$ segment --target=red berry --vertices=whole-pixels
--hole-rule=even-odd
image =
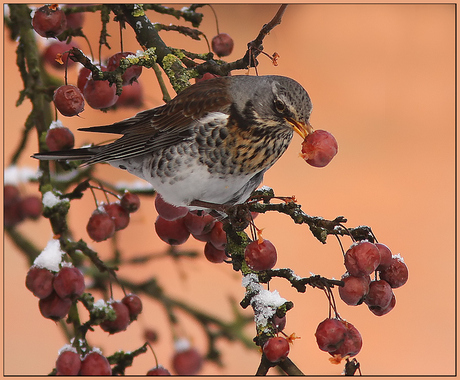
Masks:
[[[352,245],[348,250],[345,255],[345,266],[350,274],[356,277],[365,276],[370,274],[375,271],[380,262],[380,254],[378,248],[373,244],[369,242],[365,241],[361,241]]]
[[[32,266],[29,270],[26,276],[26,285],[27,289],[31,291],[37,298],[43,299],[51,295],[53,291],[53,286],[54,274],[47,269],[34,266]]]
[[[301,155],[306,161],[306,162],[315,167],[324,167],[331,161],[338,151],[338,145],[333,135],[326,131],[322,130],[316,130],[308,135],[307,135],[302,144]]]
[[[67,116],[74,116],[80,114],[84,109],[84,98],[82,93],[79,88],[73,85],[63,85],[58,88],[55,92],[53,97],[53,101],[56,107],[62,115]]]
[[[79,72],[77,79],[77,86],[81,92],[82,94],[84,90],[84,88],[88,80],[92,78],[92,74],[91,70],[85,67],[82,67]]]
[[[199,216],[195,211],[189,212],[185,215],[184,220],[184,224],[191,234],[196,235],[202,235],[210,233],[216,222],[216,219],[212,216],[203,212]]]
[[[78,45],[74,40],[67,44],[65,41],[55,41],[48,45],[43,54],[43,60],[49,64],[53,67],[57,69],[65,69],[67,63],[67,67],[71,67],[77,63],[71,60],[72,59],[67,59],[68,51],[73,47],[77,47],[78,49]],[[60,55],[60,58],[57,56]]]
[[[98,209],[94,211],[89,220],[86,228],[88,234],[90,238],[97,242],[99,242],[107,239],[114,235],[115,231],[115,224],[113,220],[110,215],[103,211]]]
[[[138,210],[140,206],[140,200],[139,196],[133,193],[126,191],[123,195],[120,201],[121,206],[127,211],[130,213],[132,213]]]
[[[110,304],[114,310],[116,315],[116,319],[112,321],[107,319],[103,321],[100,325],[101,329],[109,333],[110,334],[114,334],[126,330],[131,321],[130,318],[130,313],[128,307],[123,303],[119,301],[115,301]]]
[[[58,357],[56,361],[56,374],[60,376],[71,376],[78,375],[80,371],[81,367],[81,359],[78,353],[71,350],[66,350],[61,353]]]
[[[99,80],[89,79],[85,85],[83,92],[84,97],[86,101],[89,106],[95,109],[104,109],[110,107],[114,105],[118,99],[118,97],[116,94],[116,86],[113,84],[112,86],[107,80]]]
[[[346,284],[342,287],[339,287],[339,295],[342,300],[347,304],[352,306],[359,305],[363,302],[365,296],[369,290],[370,277],[368,275],[364,277],[356,277],[345,274],[341,280]]]
[[[204,253],[207,260],[213,263],[220,263],[224,261],[227,257],[225,251],[226,250],[219,250],[215,248],[213,244],[209,242],[208,241],[205,245],[204,249]]]
[[[258,271],[267,270],[272,268],[275,266],[277,259],[277,254],[276,250],[274,246],[269,240],[263,239],[262,243],[256,240],[247,245],[245,251],[245,260],[248,266],[252,269]]]
[[[81,296],[85,289],[84,277],[80,270],[72,266],[63,266],[57,274],[54,279],[54,284],[53,282],[54,289],[60,298],[69,298],[73,300]]]
[[[142,71],[142,66],[135,65],[130,67],[124,72],[122,76],[123,82],[123,86],[129,85],[133,83],[141,75]],[[107,70],[110,71],[116,70],[119,66],[121,58],[125,58],[129,55],[135,55],[131,52],[120,52],[111,56],[107,61]]]
[[[132,321],[136,320],[138,316],[142,311],[143,307],[141,299],[136,295],[134,294],[128,294],[122,299],[122,303],[127,306],[129,311],[130,319]]]
[[[408,278],[408,269],[406,265],[402,259],[399,255],[392,256],[391,264],[385,269],[380,272],[380,279],[384,280],[389,283],[392,288],[397,288],[403,285],[407,282]]]
[[[42,211],[43,205],[41,200],[39,197],[32,195],[28,196],[27,196],[21,200],[21,205],[22,213],[24,217],[36,220],[37,219],[42,215]]]
[[[338,349],[342,345],[346,335],[347,329],[345,325],[341,320],[337,319],[327,318],[319,324],[315,333],[316,340],[320,350],[328,352],[332,352]]]
[[[17,199],[8,203],[4,205],[4,226],[8,228],[14,227],[25,219],[25,215],[23,215],[22,209],[21,198],[17,198]]]
[[[220,57],[228,56],[232,53],[234,45],[234,42],[232,38],[226,33],[220,33],[212,38],[212,50]]]
[[[73,12],[75,13],[70,13],[66,14],[67,28],[75,30],[80,28],[84,25],[85,16],[84,12]]]
[[[272,318],[272,323],[275,328],[276,332],[280,332],[283,331],[286,325],[286,321],[287,321],[286,315],[281,318],[279,317],[275,314]]]
[[[8,205],[17,201],[20,199],[20,194],[19,190],[16,186],[9,184],[5,185],[4,186],[4,200],[3,198],[4,205]]]
[[[185,243],[190,235],[184,224],[182,219],[178,219],[173,221],[169,221],[165,219],[160,216],[158,216],[155,222],[155,228],[156,232],[160,239],[167,243],[171,245],[179,245]]]
[[[143,90],[141,84],[136,81],[131,84],[123,87],[122,92],[117,101],[115,105],[118,107],[133,108],[138,108],[142,107],[144,103],[143,96]]]
[[[128,212],[118,203],[111,203],[103,205],[104,210],[108,213],[114,222],[115,226],[115,231],[122,230],[128,226],[130,220],[130,216]]]
[[[227,238],[226,233],[223,229],[223,223],[219,221],[217,221],[214,226],[210,233],[209,240],[214,246],[216,248],[220,250],[224,250],[227,242]]]
[[[392,298],[389,304],[386,308],[377,308],[369,306],[369,310],[374,314],[378,316],[382,316],[388,313],[395,307],[396,301],[395,295],[393,293]]]
[[[201,77],[196,77],[195,79],[195,83],[198,83],[206,80],[220,77],[220,75],[208,73],[204,73]]]
[[[112,375],[112,370],[110,365],[108,361],[104,356],[97,352],[91,352],[82,360],[80,372],[80,376],[88,376],[92,375],[97,376],[108,376]]]
[[[41,313],[43,317],[56,321],[57,321],[65,317],[68,313],[70,309],[72,302],[69,298],[61,299],[54,291],[46,298],[39,300],[39,308]]]
[[[378,249],[380,254],[380,263],[378,267],[376,269],[379,271],[386,269],[391,263],[392,258],[392,254],[389,248],[384,244],[380,243],[376,243],[375,245]]]
[[[370,308],[379,310],[384,309],[389,305],[392,298],[393,294],[391,287],[387,282],[383,280],[377,281],[372,281],[369,286],[369,291],[364,301]]]
[[[164,219],[169,221],[173,221],[184,217],[190,210],[186,207],[178,207],[166,202],[161,195],[157,193],[155,197],[155,207],[159,215]]]
[[[338,349],[329,353],[334,356],[339,356],[343,359],[346,355],[352,357],[357,355],[360,351],[362,346],[362,338],[359,332],[350,322],[342,321],[346,328],[345,338],[342,344],[338,348]]]
[[[148,371],[146,375],[149,376],[170,376],[171,374],[168,370],[160,365],[159,365],[155,367],[154,367]]]
[[[54,151],[65,150],[70,149],[74,147],[74,136],[72,132],[68,128],[64,127],[55,127],[48,130],[45,140],[47,146],[50,151]]]
[[[67,22],[66,17],[63,11],[56,6],[50,6],[46,5],[37,9],[32,20],[32,25],[34,29],[40,36],[50,38],[54,37],[60,34],[65,30],[67,26]]]
[[[269,339],[266,342],[263,347],[263,352],[267,358],[271,362],[277,362],[284,359],[288,356],[290,350],[289,343],[284,337],[273,337]]]
[[[152,343],[154,343],[158,341],[158,336],[157,332],[151,329],[147,329],[145,330],[144,331],[144,339]]]
[[[203,360],[202,355],[194,348],[192,347],[182,351],[176,351],[173,357],[172,366],[175,372],[179,375],[196,375],[200,370],[202,366]]]

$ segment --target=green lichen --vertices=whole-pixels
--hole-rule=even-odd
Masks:
[[[192,77],[189,71],[185,69],[179,71],[173,70],[173,65],[179,66],[183,66],[179,58],[173,54],[167,54],[163,59],[162,63],[164,71],[170,80],[174,90],[178,93],[182,91],[186,88],[190,86],[190,82],[189,81]]]
[[[132,14],[135,17],[141,17],[145,15],[145,12],[143,8],[142,4],[134,4],[134,8]]]
[[[155,46],[143,51],[142,55],[137,54],[135,55],[128,55],[127,57],[120,59],[120,68],[124,70],[132,66],[137,65],[142,66],[148,68],[152,68],[155,64],[157,59],[156,50]]]

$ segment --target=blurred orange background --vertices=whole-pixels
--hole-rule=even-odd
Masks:
[[[301,139],[296,135],[287,152],[265,176],[264,184],[274,188],[276,195],[295,195],[306,213],[331,219],[343,214],[348,220],[347,226],[370,225],[380,241],[402,255],[409,268],[409,283],[395,291],[397,301],[395,309],[383,317],[374,316],[365,305],[349,307],[336,296],[341,316],[356,326],[363,336],[363,348],[357,357],[364,375],[453,375],[456,369],[455,208],[455,34],[456,8],[453,4],[290,4],[282,21],[264,40],[265,52],[280,54],[278,67],[260,55],[259,75],[276,74],[288,76],[300,82],[310,94],[314,106],[311,122],[315,128],[329,130],[339,142],[339,153],[326,168],[312,168],[299,157]],[[4,375],[45,375],[53,369],[58,349],[68,342],[56,324],[41,317],[35,297],[23,286],[28,264],[6,236],[4,242]],[[127,266],[120,271],[121,275],[136,281],[153,275],[171,296],[184,300],[224,320],[232,319],[229,297],[239,301],[245,296],[240,277],[229,265],[208,263],[204,256],[194,260],[157,260],[142,266]],[[345,271],[339,246],[332,236],[324,246],[316,240],[305,225],[294,225],[287,216],[273,213],[257,217],[256,224],[279,251],[277,267],[289,267],[302,277],[313,273],[338,279]],[[309,288],[305,294],[299,294],[284,281],[275,279],[269,285],[296,306],[289,312],[286,332],[302,337],[294,342],[289,356],[306,375],[339,375],[344,368],[329,363],[329,355],[318,349],[314,336],[317,325],[327,316],[328,304],[322,291]],[[144,297],[144,313],[125,332],[110,336],[98,329],[88,335],[91,344],[98,346],[108,355],[119,349],[133,350],[143,344],[143,329],[148,326],[158,331],[161,340],[153,346],[161,363],[170,368],[172,334],[162,306]],[[4,162],[6,166],[17,147],[30,105],[15,106],[22,83],[15,64],[15,42],[10,41],[7,32],[4,38]],[[243,57],[247,43],[256,37],[260,29],[277,11],[279,5],[216,5],[220,31],[229,33],[235,41],[235,48],[228,61]],[[152,230],[156,214],[151,198],[145,198],[140,211],[132,215],[131,226],[117,234],[118,245],[126,256],[164,251],[165,247]],[[220,341],[219,348],[223,351],[224,368],[206,363],[201,374],[252,375],[257,369],[260,353],[243,348],[240,344]],[[130,116],[137,111],[121,110],[105,114],[87,107],[79,118],[58,117],[74,132],[77,146],[93,141],[103,141],[107,136],[95,136],[75,131],[79,127],[112,123]],[[89,193],[72,205],[69,222],[76,239],[88,239],[84,227],[95,205]],[[18,229],[43,249],[52,236],[47,220],[22,223]],[[145,91],[145,109],[163,104],[153,71],[145,69],[140,79]],[[205,348],[205,335],[187,315],[179,313],[181,330],[202,353]],[[166,44],[198,52],[207,52],[206,43],[194,41],[171,32],[161,32]],[[100,23],[97,15],[87,15],[84,30],[96,52]],[[148,353],[136,359],[127,374],[143,374],[154,365],[153,355]],[[106,165],[100,165],[97,174],[108,180],[135,180],[130,175]],[[210,7],[203,7],[204,20],[200,28],[210,39],[217,33],[214,18]],[[38,149],[34,135],[20,161],[21,166],[37,168],[37,161],[27,157]],[[106,57],[119,50],[118,26],[111,22],[109,31],[112,52],[104,48],[102,54]],[[104,258],[110,257],[112,246],[110,242],[90,244]],[[139,50],[131,31],[127,29],[124,33],[124,50]],[[169,16],[160,16],[148,11],[151,21],[188,25]],[[190,240],[183,248],[203,251],[203,243]],[[22,185],[23,193],[37,194],[36,185]],[[76,69],[69,72],[69,82],[76,83]],[[86,42],[77,39],[83,50],[88,53]],[[253,337],[255,328],[249,327],[246,332]],[[346,248],[351,241],[343,237],[342,242]],[[64,72],[53,72],[62,78]]]

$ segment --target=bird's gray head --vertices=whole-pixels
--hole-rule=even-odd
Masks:
[[[264,124],[268,127],[271,125],[279,127],[283,125],[292,129],[304,138],[312,131],[309,121],[312,108],[312,104],[309,96],[305,89],[297,82],[293,79],[281,76],[239,76],[232,78],[230,89],[233,98],[233,102],[237,112],[244,116],[246,120],[253,119],[263,120]]]

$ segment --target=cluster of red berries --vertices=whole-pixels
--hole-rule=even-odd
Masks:
[[[97,242],[103,241],[113,236],[116,231],[126,228],[128,226],[130,219],[130,213],[137,211],[140,206],[140,199],[136,194],[129,192],[125,192],[119,201],[100,205],[92,214],[87,224],[87,232],[90,238]]]
[[[21,196],[19,188],[17,186],[10,184],[6,184],[4,187],[4,227],[14,227],[26,219],[36,220],[41,216],[43,207],[41,199],[35,195]]]
[[[102,355],[98,349],[94,349],[83,357],[70,347],[65,347],[60,353],[56,361],[56,375],[67,376],[79,375],[84,376],[108,376],[112,375],[112,369],[109,362],[106,357]]]
[[[126,295],[121,301],[117,300],[112,300],[107,303],[111,306],[115,313],[115,319],[111,320],[107,319],[103,321],[100,325],[101,329],[109,333],[110,334],[114,334],[123,331],[125,331],[131,322],[137,319],[138,315],[142,312],[143,307],[140,298],[136,295],[131,293]]]
[[[171,245],[179,245],[185,243],[191,235],[196,239],[200,241],[206,242],[204,250],[206,258],[210,261],[215,263],[219,263],[224,261],[226,257],[225,251],[226,239],[226,234],[223,229],[223,224],[212,216],[203,212],[197,212],[191,211],[186,207],[177,207],[167,203],[158,193],[155,198],[155,207],[159,215],[155,222],[155,230],[160,239]]]
[[[394,308],[396,301],[395,296],[392,289],[397,288],[405,284],[408,279],[408,269],[400,255],[392,255],[390,250],[386,245],[379,243],[374,244],[367,241],[360,241],[352,245],[345,254],[345,265],[347,272],[342,278],[345,284],[345,286],[339,288],[339,294],[342,300],[349,305],[358,305],[364,302],[375,315],[381,316],[386,314]],[[370,275],[376,271],[376,278],[371,281]]]
[[[142,66],[135,65],[130,67],[123,73],[122,78],[124,88],[120,97],[116,93],[116,87],[107,81],[101,80],[93,80],[91,70],[84,67],[80,69],[77,80],[77,86],[67,84],[58,88],[54,94],[53,100],[56,107],[64,116],[75,116],[84,110],[85,101],[91,107],[95,109],[103,109],[111,107],[115,105],[120,106],[140,106],[142,103],[142,90],[137,81],[142,72]],[[120,52],[111,56],[107,61],[106,66],[101,66],[101,71],[111,71],[115,70],[119,67],[121,59],[134,54],[131,52]]]
[[[339,318],[327,318],[318,325],[315,335],[318,346],[321,350],[330,353],[339,363],[343,357],[351,357],[355,356],[360,352],[362,345],[362,337],[358,330],[350,323]]]
[[[84,277],[80,270],[74,267],[70,264],[64,264],[57,273],[45,268],[33,265],[29,270],[26,277],[26,286],[39,300],[39,308],[43,317],[57,321],[65,317],[69,311],[73,300],[79,297],[83,294],[85,288]]]

